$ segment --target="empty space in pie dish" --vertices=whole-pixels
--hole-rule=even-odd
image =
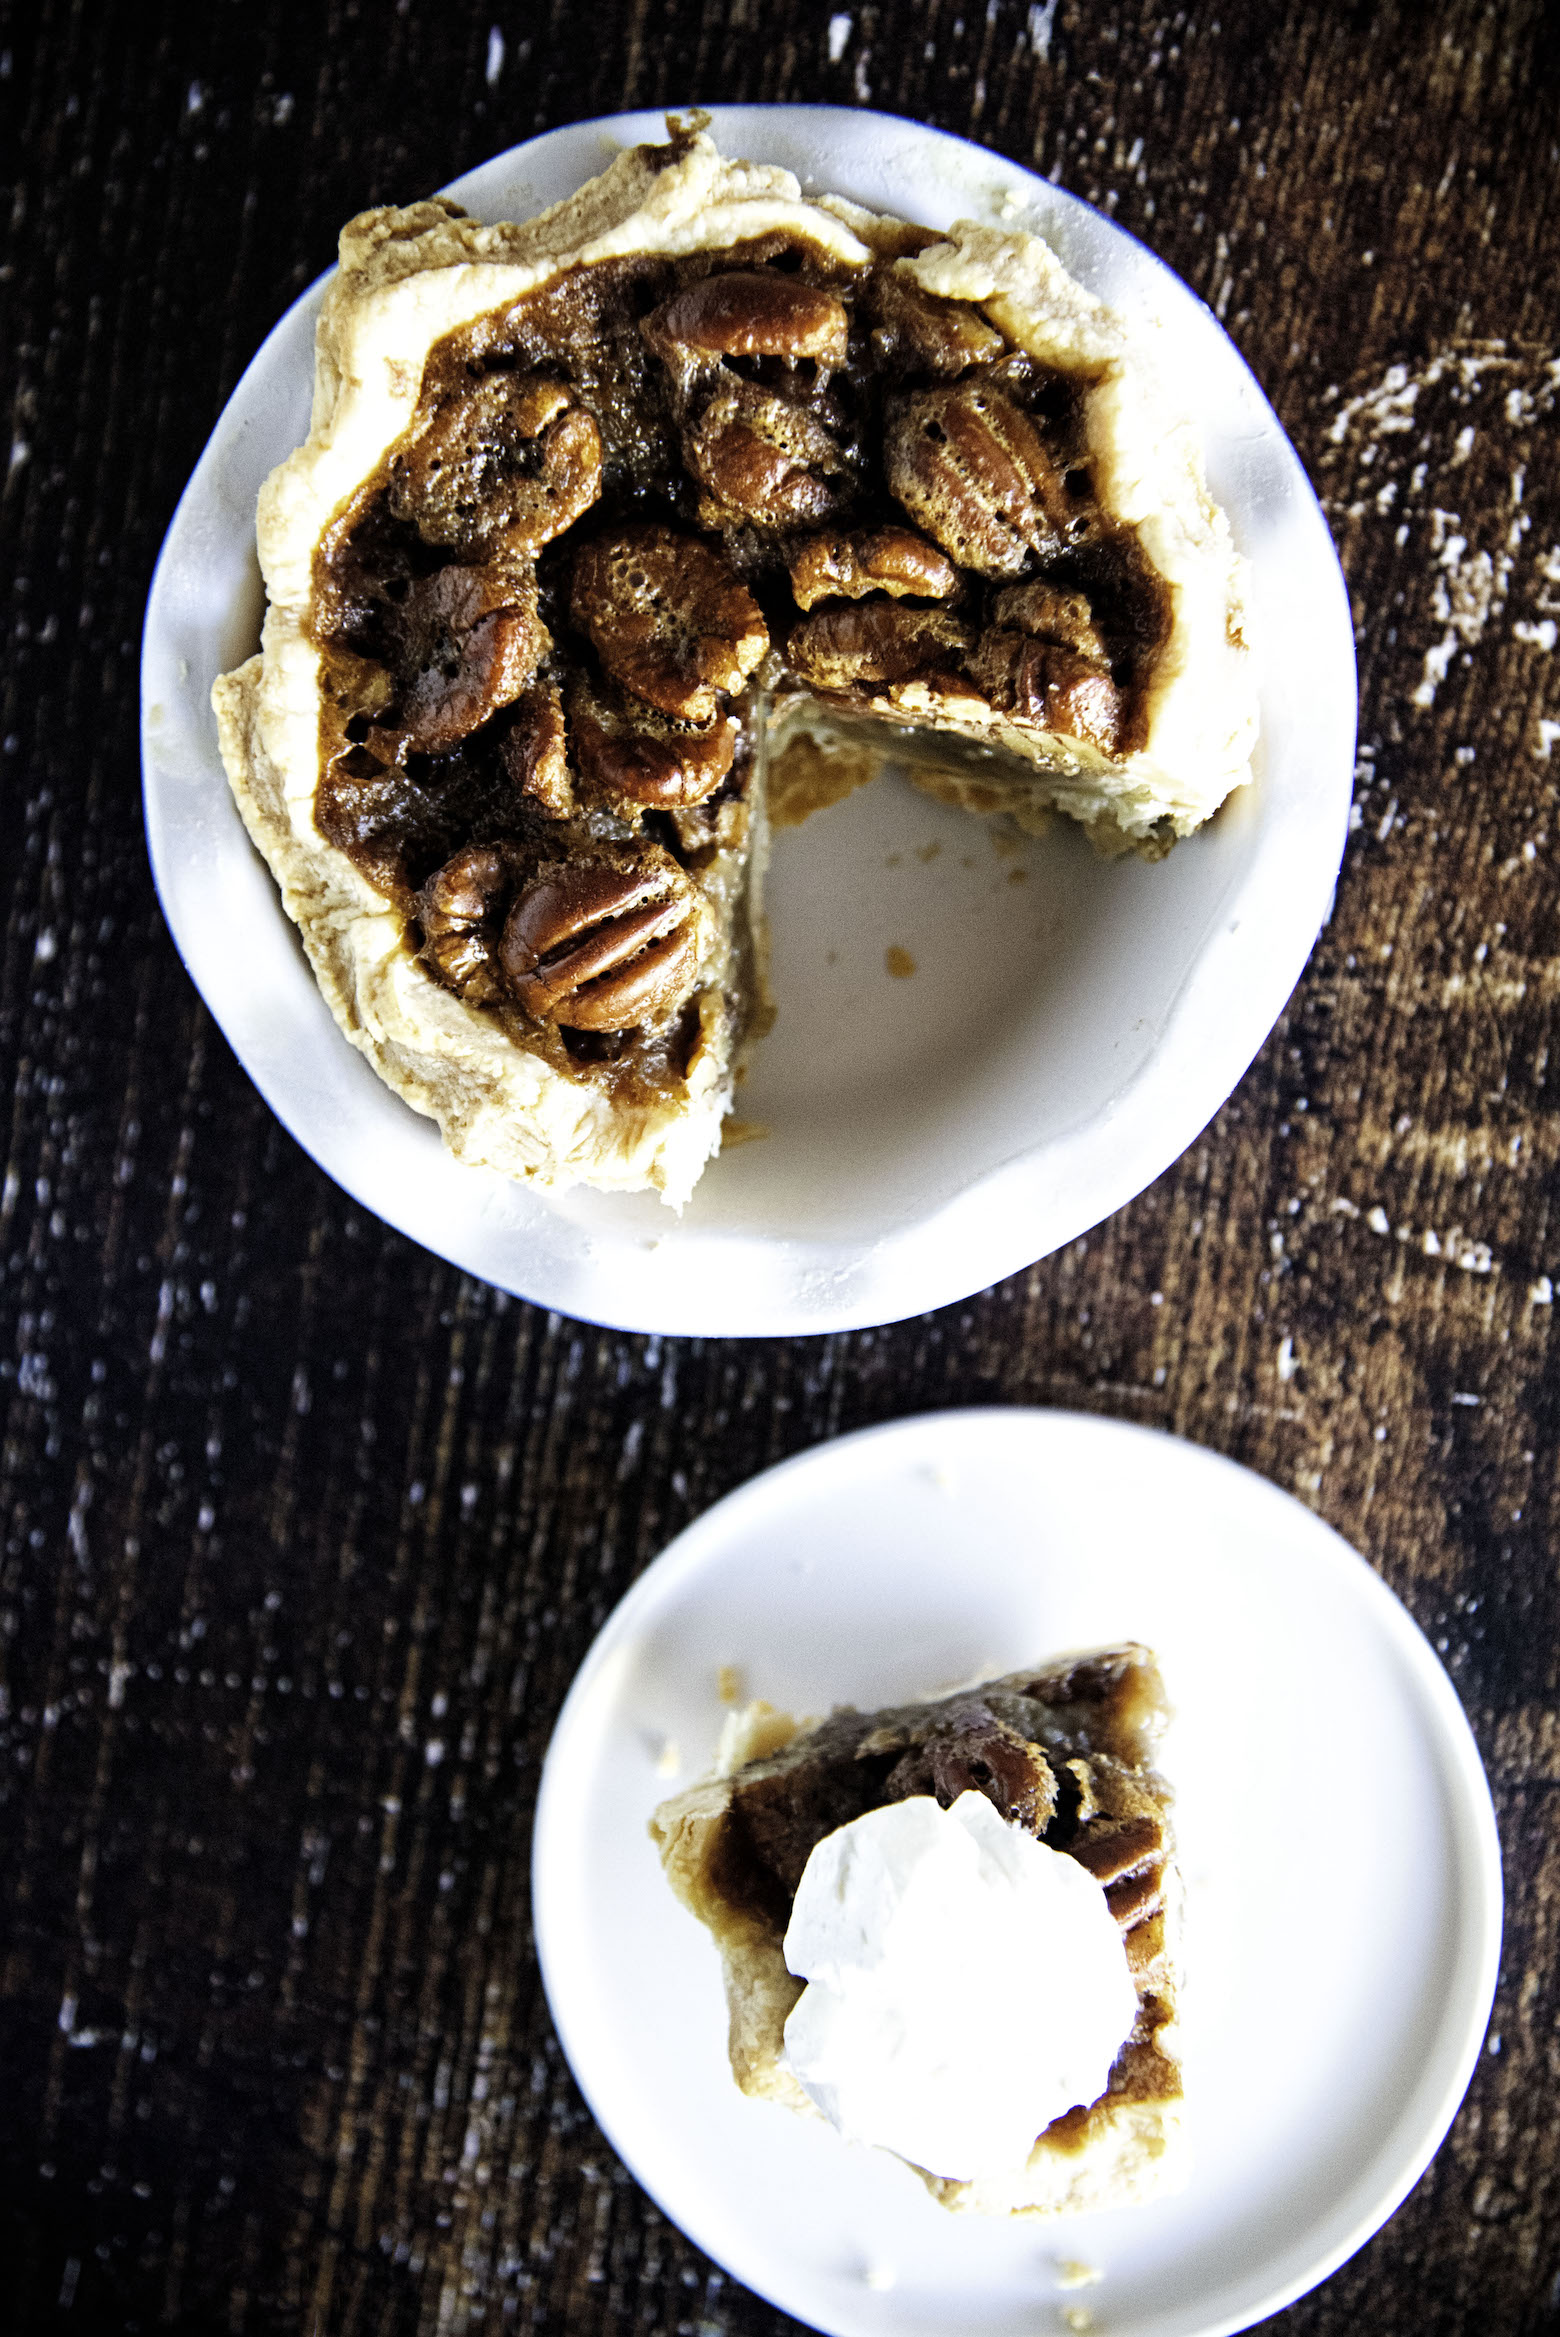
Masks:
[[[757,1222],[790,1240],[821,1231],[868,1241],[888,1222],[943,1205],[1020,1154],[1090,1123],[1141,1074],[1226,882],[1220,854],[1201,836],[1177,847],[1174,902],[1159,901],[1169,868],[1101,858],[1071,824],[1059,821],[1043,838],[1017,837],[931,800],[891,773],[777,839],[768,885],[777,1019],[739,1093],[738,1114],[769,1134],[730,1150],[689,1203],[689,1228]],[[1239,797],[1219,818],[1244,825]]]
[[[757,1140],[727,1143],[679,1218],[648,1194],[544,1193],[454,1161],[432,1127],[389,1092],[336,1029],[225,785],[209,705],[210,683],[255,645],[260,605],[252,544],[258,486],[307,430],[317,287],[281,322],[242,380],[175,517],[149,606],[143,675],[148,831],[160,893],[183,958],[247,1070],[298,1141],[361,1202],[451,1262],[544,1305],[627,1329],[759,1335],[875,1324],[958,1299],[1062,1245],[1137,1194],[1192,1141],[1236,1083],[1282,1009],[1326,913],[1343,844],[1352,776],[1355,693],[1350,617],[1330,539],[1296,457],[1236,351],[1200,302],[1133,239],[1084,205],[993,155],[914,125],[842,108],[714,108],[709,125],[723,152],[791,167],[809,192],[825,190],[938,228],[966,216],[1041,233],[1085,286],[1126,313],[1157,317],[1203,436],[1208,481],[1248,562],[1262,725],[1251,784],[1158,865],[1101,859],[1068,823],[998,846],[991,823],[936,803],[891,773],[775,840],[767,892],[778,1022],[754,1051],[735,1114]],[[484,166],[449,191],[480,219],[524,218],[577,188],[624,146],[665,134],[659,113],[557,130]]]

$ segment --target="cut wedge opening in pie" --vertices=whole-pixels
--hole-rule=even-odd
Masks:
[[[761,899],[771,801],[790,820],[893,760],[934,796],[1033,830],[1065,813],[1103,849],[1158,857],[1247,779],[1256,724],[1240,562],[1204,483],[1199,446],[1150,344],[1080,287],[1036,236],[964,223],[941,235],[802,192],[789,172],[723,158],[693,116],[528,224],[483,227],[442,199],[352,220],[319,321],[312,428],[261,493],[257,539],[269,599],[261,651],[214,689],[224,764],[340,1026],[400,1096],[435,1119],[457,1157],[552,1187],[655,1188],[681,1206],[718,1143],[743,1053],[768,1020]]]
[[[1181,2069],[1176,2044],[1179,1892],[1167,1781],[1152,1764],[1168,1712],[1158,1668],[1147,1649],[1131,1643],[1056,1660],[929,1702],[865,1713],[843,1707],[823,1721],[801,1721],[757,1703],[729,1719],[716,1774],[660,1806],[650,1827],[673,1889],[713,1935],[723,1961],[732,2073],[744,2093],[810,2114],[812,2107],[787,2058],[787,2025],[804,1988],[784,1950],[798,1887],[818,1846],[862,1817],[913,1796],[932,1796],[946,1810],[970,1791],[984,1796],[1007,1822],[1079,1864],[1100,1887],[1123,1943],[1137,2010],[1097,2099],[1072,2105],[1037,2134],[1023,2164],[965,2181],[915,2169],[943,2206],[996,2214],[1050,2214],[1126,2204],[1175,2186],[1183,2178]],[[1069,2011],[1035,1988],[1003,2008],[1014,2038],[1027,2023],[1066,2023]],[[949,1985],[979,1991],[982,1972],[963,1970]]]

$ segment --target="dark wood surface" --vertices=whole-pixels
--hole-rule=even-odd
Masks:
[[[1274,2327],[1526,2336],[1560,2323],[1556,2099],[1560,1900],[1556,1104],[1560,545],[1560,75],[1542,0],[1436,6],[947,0],[846,8],[779,0],[269,4],[51,5],[3,10],[0,166],[10,186],[0,299],[11,442],[3,506],[4,1157],[0,1660],[0,2329],[417,2333],[532,2328],[760,2337],[794,2325],[726,2280],[650,2207],[583,2110],[550,2028],[530,1947],[526,1864],[537,1768],[567,1682],[609,1607],[673,1532],[755,1469],[846,1428],[945,1403],[1073,1404],[1182,1431],[1294,1489],[1371,1558],[1443,1652],[1487,1759],[1507,1857],[1508,1934],[1491,2038],[1447,2145],[1388,2229]],[[1282,1024],[1206,1135],[1155,1187],[1084,1241],[962,1305],[879,1332],[758,1344],[624,1337],[544,1315],[463,1277],[356,1211],[273,1123],[200,1006],[163,929],[143,854],[136,747],[137,634],[152,560],[183,482],[248,354],[364,203],[415,198],[497,149],[573,117],[695,97],[868,103],[982,139],[1111,210],[1213,303],[1261,377],[1328,504],[1358,612],[1363,702],[1357,819],[1332,919]],[[1341,1743],[1318,1748],[1318,1783],[1346,1827],[1368,1788]]]

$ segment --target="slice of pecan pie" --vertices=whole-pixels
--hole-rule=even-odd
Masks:
[[[1071,814],[1105,847],[1159,854],[1247,776],[1254,724],[1237,561],[1188,434],[1120,320],[1087,295],[1033,236],[962,225],[943,239],[831,199],[805,200],[788,172],[725,160],[692,120],[528,224],[481,227],[444,200],[368,212],[349,224],[319,325],[312,429],[263,490],[257,535],[269,599],[261,653],[215,687],[222,751],[237,796],[344,1032],[464,1159],[554,1186],[655,1187],[680,1204],[717,1144],[742,1046],[765,1021],[761,912],[767,761],[836,749],[912,759],[921,785],[979,811]]]
[[[1122,1935],[1139,2009],[1100,2098],[1064,2113],[1037,2137],[1027,2163],[1013,2175],[957,2182],[916,2170],[943,2206],[1002,2214],[1056,2213],[1127,2204],[1180,2180],[1182,2082],[1175,2044],[1178,1890],[1167,1783],[1151,1763],[1167,1714],[1159,1670],[1147,1649],[1128,1643],[1030,1668],[936,1701],[864,1714],[844,1707],[822,1722],[798,1722],[759,1703],[731,1719],[718,1773],[659,1807],[650,1825],[673,1889],[714,1935],[724,1965],[732,2072],[743,2092],[809,2113],[811,2104],[783,2059],[785,2023],[804,1986],[786,1967],[783,1946],[794,1896],[814,1846],[864,1813],[911,1795],[933,1795],[945,1809],[971,1788],[987,1797],[1002,1816],[1078,1862],[1101,1884]]]

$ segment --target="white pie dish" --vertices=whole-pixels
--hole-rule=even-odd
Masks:
[[[1285,1002],[1326,912],[1346,828],[1356,710],[1351,623],[1329,536],[1294,453],[1233,347],[1203,306],[1138,244],[1089,208],[979,149],[888,117],[828,108],[730,108],[711,119],[724,150],[791,166],[807,183],[937,226],[966,215],[1040,229],[1079,279],[1117,307],[1157,312],[1197,381],[1210,484],[1251,563],[1264,725],[1254,784],[1159,866],[1099,860],[1066,825],[1004,860],[979,824],[888,779],[779,839],[769,889],[780,1022],[756,1055],[741,1114],[770,1132],[714,1163],[680,1219],[648,1196],[544,1195],[446,1156],[435,1130],[386,1091],[337,1031],[226,790],[209,703],[210,682],[253,647],[260,613],[252,518],[260,481],[307,428],[317,286],[282,320],[240,383],[176,513],[150,597],[143,669],[147,821],[158,887],[181,954],[241,1060],[292,1133],[360,1201],[452,1262],[542,1304],[630,1329],[777,1334],[887,1321],[958,1298],[1056,1248],[1132,1197],[1186,1147],[1234,1086]],[[662,117],[645,113],[554,132],[488,164],[449,190],[480,217],[525,216],[593,175],[615,146],[658,135]],[[913,979],[891,979],[886,954],[897,947],[916,964]]]
[[[1479,1754],[1450,1682],[1416,1625],[1370,1567],[1305,1507],[1238,1466],[1165,1435],[1083,1415],[1010,1410],[925,1415],[835,1441],[761,1475],[700,1518],[653,1564],[605,1625],[564,1704],[544,1768],[532,1856],[535,1935],[551,2010],[576,2077],[613,2145],[665,2211],[748,2287],[831,2337],[1026,2337],[1078,2302],[1114,2337],[1224,2337],[1278,2310],[1331,2273],[1391,2215],[1430,2161],[1467,2087],[1489,2018],[1502,1932],[1499,1847]],[[741,1691],[797,1712],[894,1703],[1070,1650],[1131,1637],[1156,1648],[1176,1715],[1161,1761],[1174,1786],[1186,1908],[1182,2005],[1192,2177],[1180,2194],[1126,2211],[1010,2224],[944,2214],[904,2165],[737,2091],[728,2064],[716,1947],[673,1896],[645,1830],[653,1807],[708,1766],[719,1730],[718,1668],[737,1667]],[[1057,2274],[1069,2259],[1098,2268],[1101,2284],[1069,2295]]]

